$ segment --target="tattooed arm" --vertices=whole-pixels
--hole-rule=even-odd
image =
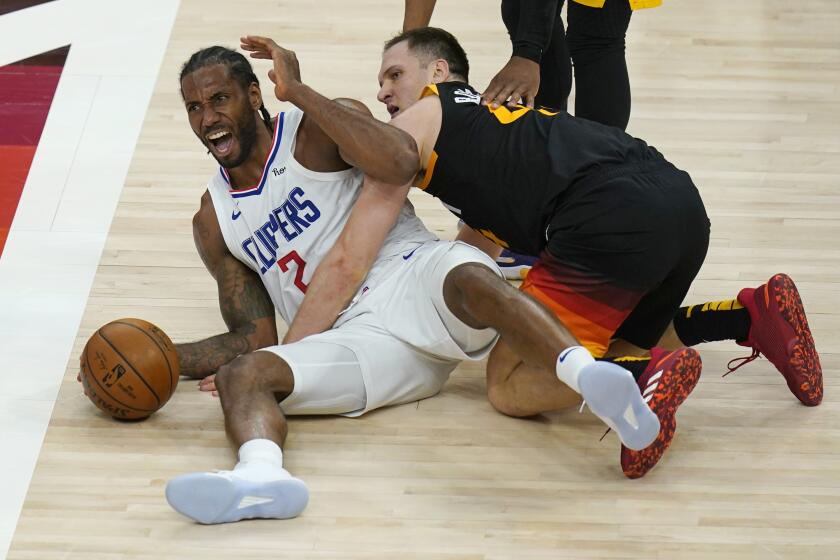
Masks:
[[[200,379],[215,373],[218,368],[230,362],[239,355],[278,343],[274,307],[258,275],[233,256],[226,246],[209,193],[205,192],[201,201],[201,207],[193,220],[193,230],[196,247],[207,269],[217,281],[221,312],[230,332],[196,342],[176,345],[181,373],[192,378]]]

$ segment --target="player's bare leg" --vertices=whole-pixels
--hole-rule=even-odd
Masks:
[[[497,410],[509,416],[522,417],[535,415],[543,412],[557,410],[571,406],[580,406],[581,396],[565,384],[560,381],[554,371],[544,367],[525,363],[519,355],[502,339],[495,346],[489,357],[486,371],[488,399]]]
[[[257,352],[241,356],[218,371],[215,382],[225,415],[225,426],[228,437],[238,449],[239,461],[232,471],[193,473],[175,478],[168,483],[166,490],[167,499],[174,509],[198,522],[207,524],[229,522],[252,518],[288,518],[298,516],[308,504],[308,490],[303,482],[291,476],[283,467],[282,446],[287,433],[287,422],[277,403],[291,393],[294,386],[293,375],[288,365],[276,355],[266,352]]]
[[[659,431],[659,421],[643,400],[635,380],[630,372],[612,363],[595,361],[591,355],[547,309],[527,295],[514,288],[485,266],[471,263],[454,267],[444,281],[444,299],[449,309],[459,320],[476,329],[494,328],[506,345],[493,352],[488,369],[488,389],[491,401],[501,412],[511,412],[519,416],[564,408],[570,404],[570,395],[559,386],[561,382],[583,396],[591,410],[618,434],[624,444],[634,449],[643,449],[655,439]],[[522,391],[526,382],[535,380],[543,389],[554,386],[537,403],[526,405]],[[550,372],[555,374],[556,383],[551,380]],[[520,357],[518,362],[510,353]]]
[[[256,439],[269,439],[282,448],[288,431],[287,422],[277,402],[290,394],[294,387],[294,378],[288,365],[275,354],[268,352],[255,352],[241,356],[229,364],[220,368],[215,380],[225,417],[225,430],[232,444],[237,448],[248,441]]]

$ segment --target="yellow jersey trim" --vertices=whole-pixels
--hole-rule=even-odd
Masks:
[[[426,190],[430,183],[433,175],[436,163],[438,159],[438,155],[433,149],[427,162],[424,174],[423,179],[417,187],[422,190]]]
[[[524,106],[518,105],[512,110],[503,105],[493,110],[489,105],[486,106],[488,111],[495,116],[500,123],[505,124],[510,124],[528,113],[531,109]],[[539,108],[536,112],[549,116],[553,116],[558,114],[558,112],[553,112],[543,108]]]
[[[426,190],[431,181],[435,166],[439,155],[433,150],[432,151],[426,165],[422,181],[416,186],[422,190]],[[421,99],[432,95],[439,96],[439,91],[436,84],[427,84],[421,93],[420,98]]]
[[[658,7],[662,4],[662,0],[629,0],[630,7],[633,10]],[[601,8],[605,5],[605,0],[572,0],[579,4],[594,8]],[[610,0],[613,1],[621,1],[619,0]]]
[[[526,107],[520,106],[512,111],[502,104],[494,110],[490,105],[486,105],[488,111],[492,114],[503,124],[510,124],[528,113],[531,109]]]
[[[491,241],[498,246],[504,248],[508,248],[509,244],[505,241],[501,239],[497,236],[490,230],[486,229],[478,229],[477,231],[481,234],[487,239]]]
[[[439,92],[436,84],[430,84],[425,86],[422,92],[421,91],[420,100],[431,95],[435,95],[439,96]]]
[[[532,109],[520,106],[512,112],[506,107],[502,106],[494,110],[487,106],[488,110],[496,116],[504,125],[514,121]],[[422,190],[426,190],[431,182],[438,157],[436,151],[432,150],[425,168],[425,172],[422,180],[417,187]],[[485,237],[499,246],[505,248],[509,247],[508,243],[497,236],[491,231],[486,229],[476,230]],[[420,99],[433,95],[440,95],[436,84],[430,84],[425,86],[421,94]],[[540,108],[540,112],[549,115],[557,114]]]

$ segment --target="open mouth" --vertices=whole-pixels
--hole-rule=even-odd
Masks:
[[[396,115],[399,111],[399,107],[392,105],[389,104],[386,106],[387,110],[392,117]]]
[[[231,151],[235,140],[231,132],[224,130],[220,130],[207,134],[206,137],[208,144],[215,153],[220,156],[227,156]]]

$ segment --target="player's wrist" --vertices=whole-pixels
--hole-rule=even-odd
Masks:
[[[291,80],[284,86],[285,94],[285,99],[280,99],[298,105],[298,102],[305,99],[308,93],[310,94],[314,91],[299,80]]]
[[[511,59],[516,58],[526,59],[539,65],[541,62],[541,58],[543,51],[538,47],[531,45],[514,45],[511,57]]]

